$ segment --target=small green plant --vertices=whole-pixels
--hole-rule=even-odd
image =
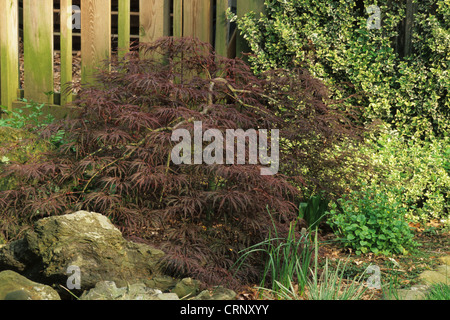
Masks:
[[[425,297],[425,300],[450,300],[450,285],[443,283],[436,283],[431,286]]]
[[[0,118],[0,126],[7,127],[18,128],[18,129],[26,127],[28,125],[33,126],[33,128],[39,128],[43,126],[47,125],[51,123],[55,120],[54,116],[50,115],[44,116],[44,110],[45,104],[39,104],[32,101],[28,102],[29,101],[25,99],[20,100],[26,103],[26,105],[13,111],[8,111],[3,106],[2,110],[7,116]]]
[[[35,131],[48,125],[55,121],[55,117],[51,114],[45,114],[44,109],[46,104],[39,104],[22,98],[21,101],[26,103],[26,105],[11,111],[6,110],[3,106],[1,111],[6,114],[4,117],[0,117],[0,127],[9,127],[19,129],[24,129],[26,128],[32,131]],[[51,143],[57,147],[61,146],[64,142],[65,130],[59,130],[49,138]]]
[[[299,217],[307,222],[309,228],[311,229],[319,225],[321,221],[325,218],[329,203],[328,199],[324,199],[322,194],[318,194],[309,198],[307,202],[302,202],[299,206]]]
[[[382,254],[386,255],[395,254],[405,254],[417,245],[413,238],[413,234],[409,227],[405,217],[407,212],[405,208],[395,200],[389,199],[385,193],[379,193],[375,187],[371,186],[366,186],[360,191],[354,191],[335,202],[330,204],[329,219],[330,224],[341,238],[345,246],[352,248],[359,254],[372,252],[376,254]]]

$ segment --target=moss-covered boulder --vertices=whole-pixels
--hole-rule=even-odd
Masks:
[[[74,275],[73,270],[79,270],[79,277],[80,291],[92,289],[99,281],[113,281],[120,287],[125,287],[129,284],[137,281],[146,282],[160,274],[159,261],[165,256],[164,252],[148,245],[133,242],[125,240],[121,233],[109,220],[106,216],[95,213],[81,211],[73,214],[40,219],[36,224],[33,231],[29,231],[23,239],[8,244],[0,250],[0,269],[5,268],[14,270],[35,281],[46,284],[67,286],[70,277]]]
[[[0,300],[60,300],[60,296],[58,294],[54,289],[49,286],[37,283],[30,280],[15,272],[8,270],[0,272]]]
[[[11,163],[24,163],[32,161],[40,161],[44,159],[44,155],[52,149],[52,144],[42,139],[28,130],[5,127],[0,127],[0,177],[4,170],[5,166]],[[0,191],[13,189],[18,181],[13,177],[8,177],[0,179]]]

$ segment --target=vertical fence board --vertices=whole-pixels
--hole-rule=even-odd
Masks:
[[[119,57],[123,57],[128,51],[130,46],[130,36],[131,24],[130,26],[131,19],[130,14],[131,8],[131,4],[130,0],[119,0],[118,25],[118,53]]]
[[[237,16],[240,18],[244,16],[244,15],[253,11],[258,15],[262,12],[264,12],[264,0],[237,0]],[[237,57],[244,58],[243,53],[251,52],[247,42],[242,35],[238,32],[236,47],[236,53]]]
[[[38,6],[34,0],[24,0],[23,5],[24,53],[24,75],[25,99],[40,102],[53,103],[53,94],[48,94],[54,91],[53,64],[54,60],[53,53],[53,0],[40,0]]]
[[[170,30],[170,2],[167,0],[140,0],[140,42],[152,42],[164,36],[169,36]]]
[[[193,37],[197,38],[203,42],[212,43],[212,31],[213,27],[212,23],[212,5],[211,0],[189,0],[184,2],[183,11],[183,37]]]
[[[98,68],[103,65],[105,60],[109,60],[111,57],[111,0],[81,0],[81,36],[82,78],[81,80],[83,84],[88,83],[92,83],[93,79],[92,77]]]
[[[183,37],[183,11],[184,3],[183,5],[184,0],[173,0],[173,36],[179,38]]]
[[[229,0],[217,0],[216,7],[216,22],[215,45],[215,50],[218,55],[226,57],[228,49],[228,21],[226,17],[226,12],[229,6]]]
[[[73,61],[72,50],[72,46],[73,42],[72,37],[72,0],[60,0],[60,18],[61,34],[60,41],[61,47],[60,51],[61,71],[60,77],[61,81],[61,105],[63,106],[67,104],[72,102],[72,93],[66,94],[67,84],[68,83],[72,82],[72,65]]]
[[[228,46],[229,40],[229,25],[225,13],[230,4],[230,0],[140,0],[140,42],[151,42],[163,36],[194,37],[214,45],[217,54],[224,56],[230,55]],[[54,91],[53,68],[53,0],[23,0],[25,65],[25,98],[41,102],[53,103],[53,95],[45,94]],[[81,0],[81,25],[82,83],[89,83],[96,69],[111,58],[111,0]],[[18,57],[19,0],[0,0],[0,33],[1,45],[0,49],[1,65],[1,103],[11,108],[13,102],[17,97],[17,90],[19,86]],[[61,92],[66,92],[64,85],[72,81],[72,8],[73,0],[60,0],[61,20]],[[131,0],[118,0],[119,8],[119,55],[123,55],[129,49],[131,28]],[[238,17],[250,11],[258,13],[264,10],[264,0],[237,0]],[[237,47],[238,56],[249,51],[246,41],[240,36]],[[61,94],[61,105],[71,103],[72,95]],[[173,2],[173,19],[170,18],[170,6]],[[216,25],[213,24],[214,13],[216,17]],[[216,13],[212,12],[216,4]]]
[[[1,104],[7,107],[11,112],[13,101],[17,99],[17,91],[19,87],[19,63],[18,59],[19,55],[18,32],[18,0],[0,0],[0,40],[1,80],[0,92],[1,90]]]

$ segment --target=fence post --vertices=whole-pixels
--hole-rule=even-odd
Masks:
[[[184,3],[183,5],[184,0],[173,0],[173,36],[179,38],[183,37],[183,9]]]
[[[65,106],[67,104],[72,102],[72,92],[66,92],[68,88],[67,84],[73,81],[72,72],[73,57],[72,54],[73,49],[72,30],[72,0],[60,0],[60,26],[61,30],[60,43],[60,54],[61,72],[60,76],[61,86],[61,106]]]
[[[265,11],[264,0],[237,0],[237,15],[240,19],[246,14],[253,11],[258,15]],[[242,53],[249,53],[250,49],[247,42],[244,38],[240,32],[238,32],[236,47],[236,53],[237,57],[242,58],[246,61],[246,57]]]
[[[221,55],[219,56],[227,57],[228,47],[228,29],[229,31],[228,21],[226,17],[226,11],[229,6],[229,0],[217,0],[216,7],[216,25],[215,44],[215,48],[216,54]]]
[[[81,46],[82,68],[81,72],[82,76],[82,84],[91,83],[97,68],[106,60],[110,60],[111,56],[111,0],[81,0]]]
[[[1,104],[6,107],[12,112],[12,102],[17,99],[17,93],[19,86],[19,63],[18,59],[19,55],[18,30],[18,0],[0,0],[0,39],[1,81],[1,85],[0,89],[1,93]]]
[[[158,39],[164,36],[169,36],[170,30],[170,2],[167,0],[140,0],[140,42],[153,42]]]
[[[129,50],[130,44],[130,33],[131,27],[130,23],[131,21],[130,15],[131,11],[131,4],[130,0],[119,0],[118,7],[118,54],[119,58],[123,58]]]
[[[184,1],[183,12],[183,37],[194,37],[199,39],[200,41],[212,44],[212,31],[213,27],[212,14],[212,4],[211,0],[190,0]]]
[[[24,58],[24,80],[25,98],[37,102],[46,102],[53,104],[54,79],[53,74],[53,68],[54,60],[53,51],[54,47],[53,26],[53,0],[40,0],[38,4],[35,0],[23,0]]]

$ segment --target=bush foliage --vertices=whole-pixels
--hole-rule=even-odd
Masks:
[[[406,57],[397,52],[396,40],[406,14],[406,1],[396,1],[382,0],[377,1],[299,0],[290,1],[278,0],[266,0],[266,14],[259,16],[250,14],[238,20],[238,24],[249,43],[253,54],[249,58],[255,71],[262,71],[274,68],[291,68],[295,66],[302,66],[308,68],[314,76],[324,80],[326,84],[334,88],[335,99],[349,97],[347,104],[364,106],[366,121],[379,118],[396,127],[402,135],[426,138],[434,135],[447,136],[450,128],[450,103],[449,96],[450,78],[448,73],[450,60],[450,2],[442,0],[419,1],[413,38],[413,55]],[[381,8],[382,20],[381,29],[369,29],[367,25],[371,15],[365,9],[371,5],[377,5]]]
[[[240,60],[220,58],[213,54],[209,46],[192,39],[163,38],[155,43],[144,45],[117,62],[111,62],[111,71],[100,71],[94,85],[83,87],[78,96],[79,117],[50,125],[42,130],[42,137],[49,138],[59,131],[64,133],[60,148],[42,161],[24,164],[10,163],[1,176],[15,176],[19,187],[0,193],[1,215],[18,224],[31,225],[35,219],[77,210],[89,210],[107,215],[129,238],[154,243],[167,252],[166,267],[174,274],[188,275],[210,283],[222,283],[232,277],[228,270],[238,258],[240,251],[265,239],[273,226],[267,215],[268,208],[280,233],[289,232],[289,223],[297,218],[297,205],[302,196],[298,187],[305,181],[320,184],[313,176],[324,168],[345,168],[345,158],[327,159],[323,151],[346,137],[355,137],[358,130],[336,106],[327,106],[325,86],[300,69],[293,75],[282,70],[255,76],[247,65]],[[274,176],[262,176],[259,165],[222,164],[176,165],[169,159],[175,143],[171,139],[174,129],[186,129],[193,135],[193,121],[202,121],[204,130],[214,128],[224,133],[226,129],[279,129],[282,140],[280,153],[281,173]],[[260,259],[248,260],[236,277],[251,282],[258,274]],[[328,176],[324,181],[333,190],[333,176]],[[3,233],[15,226],[4,224],[1,228]]]
[[[329,213],[331,226],[336,229],[338,234],[342,236],[343,243],[346,247],[353,248],[357,254],[366,253],[371,252],[377,254],[381,253],[385,255],[396,254],[404,254],[410,249],[414,247],[413,234],[405,218],[406,214],[406,210],[399,202],[390,200],[387,194],[379,193],[377,189],[371,186],[366,186],[360,191],[354,191],[335,202],[331,203],[331,208]]]
[[[371,159],[374,166],[382,165],[382,169],[375,175],[366,175],[366,181],[377,186],[380,193],[390,193],[390,198],[400,202],[408,211],[408,216],[416,220],[439,219],[448,219],[449,211],[448,137],[450,130],[449,68],[450,54],[450,5],[449,1],[435,0],[421,1],[417,3],[411,56],[404,56],[399,43],[399,32],[404,27],[406,12],[406,2],[384,1],[314,1],[297,0],[293,1],[267,0],[265,13],[260,16],[249,14],[238,19],[238,24],[253,51],[249,58],[256,73],[280,67],[288,69],[298,66],[307,67],[315,77],[322,79],[331,88],[332,98],[339,100],[344,99],[347,106],[356,105],[363,106],[366,125],[379,118],[386,124],[379,134],[368,139],[369,147],[355,147],[355,153],[363,153]],[[371,5],[377,5],[381,11],[381,29],[368,28],[369,13],[366,9]],[[401,190],[394,195],[394,190]]]
[[[398,130],[392,129],[387,126],[381,126],[379,134],[370,138],[371,143],[361,148],[359,152],[366,154],[374,163],[378,164],[378,169],[373,170],[370,175],[366,175],[366,182],[376,185],[380,193],[388,194],[390,198],[402,203],[403,207],[407,209],[407,217],[418,222],[426,222],[432,220],[446,220],[450,218],[450,142],[449,138],[436,139],[432,137],[429,142],[416,139],[407,139],[401,136]]]

